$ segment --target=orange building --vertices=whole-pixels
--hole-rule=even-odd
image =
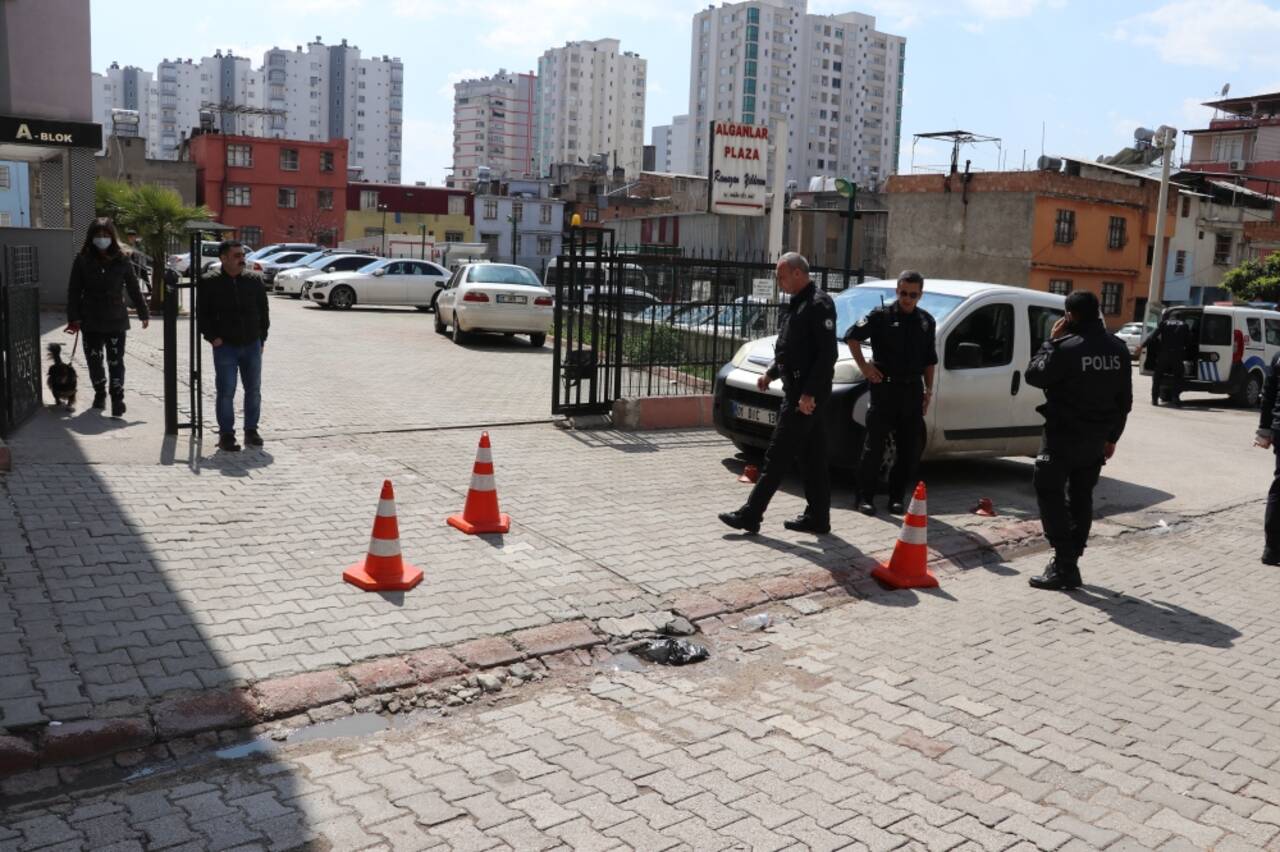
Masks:
[[[885,187],[889,213],[887,254],[890,272],[913,267],[929,277],[988,281],[1064,294],[1083,288],[1099,296],[1109,329],[1143,317],[1155,248],[1155,225],[1159,180],[1118,168],[1069,159],[1056,170],[891,177]],[[1169,214],[1160,250],[1166,253],[1178,219]],[[1172,215],[1178,195],[1170,193],[1168,208]]]

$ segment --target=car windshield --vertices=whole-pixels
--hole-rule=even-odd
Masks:
[[[306,254],[294,261],[294,265],[305,266],[327,255],[325,251],[322,250]]]
[[[386,259],[377,259],[357,269],[357,272],[365,274],[370,274],[375,270],[383,267],[389,264],[391,262]]]
[[[896,300],[896,288],[888,287],[859,285],[836,295],[834,299],[837,309],[837,334],[842,338],[846,331],[875,308],[883,305],[887,306]],[[918,305],[928,312],[939,323],[960,304],[964,301],[963,297],[945,295],[931,292],[926,289]]]
[[[540,287],[541,283],[531,271],[522,267],[498,265],[494,264],[484,264],[472,267],[467,278],[469,283],[485,283],[519,285]]]
[[[314,260],[306,264],[309,268],[321,268],[325,266],[334,259],[341,256],[340,255],[328,254],[318,256],[315,260]]]

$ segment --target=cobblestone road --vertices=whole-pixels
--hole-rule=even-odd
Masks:
[[[281,746],[271,754],[183,767],[150,766],[136,781],[40,794],[0,812],[0,850],[73,849],[408,849],[668,849],[1262,849],[1280,843],[1280,687],[1275,679],[1280,635],[1273,571],[1257,565],[1258,524],[1220,515],[1180,525],[1168,534],[1132,534],[1089,551],[1084,589],[1069,595],[1031,591],[1024,577],[1041,566],[1037,557],[964,573],[936,593],[880,592],[862,601],[821,594],[800,608],[826,610],[806,618],[785,607],[775,630],[751,634],[713,625],[714,661],[694,667],[621,672],[593,666],[568,669],[445,718],[419,718],[404,729],[368,736]]]

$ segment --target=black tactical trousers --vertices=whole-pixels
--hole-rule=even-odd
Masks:
[[[1179,402],[1184,382],[1182,362],[1168,362],[1158,361],[1154,370],[1152,378],[1152,404],[1158,403],[1162,386],[1167,388],[1169,398],[1175,402]]]
[[[1264,524],[1266,549],[1276,555],[1280,557],[1280,445],[1273,445],[1276,453],[1275,473],[1268,494],[1266,506]]]
[[[784,400],[779,410],[778,421],[765,454],[762,471],[748,498],[744,509],[752,518],[760,519],[783,480],[799,462],[807,504],[805,512],[818,525],[829,523],[830,503],[830,486],[826,442],[824,400],[819,402],[814,412],[808,415],[799,411],[796,401]]]
[[[875,496],[887,438],[891,433],[894,437],[898,455],[889,477],[889,497],[891,501],[904,499],[908,486],[913,486],[921,451],[920,440],[923,430],[923,380],[917,377],[913,380],[895,381],[890,380],[869,386],[871,395],[863,446],[857,477],[859,499],[869,501]]]
[[[1073,441],[1044,439],[1035,464],[1033,479],[1044,533],[1058,560],[1072,564],[1085,549],[1092,522],[1093,491],[1098,481],[1104,461],[1104,444],[1093,440]]]
[[[107,390],[109,374],[109,386],[112,394],[118,394],[123,392],[125,376],[124,355],[125,350],[126,332],[102,333],[83,331],[85,356],[91,381],[96,391]],[[104,351],[106,358],[106,368],[104,372],[103,359]]]

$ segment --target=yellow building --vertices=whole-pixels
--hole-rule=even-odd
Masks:
[[[414,253],[405,249],[423,242],[428,246],[438,246],[449,242],[468,243],[475,241],[473,196],[466,191],[436,187],[367,183],[348,183],[345,240],[358,241],[385,235],[389,254],[402,255]]]

